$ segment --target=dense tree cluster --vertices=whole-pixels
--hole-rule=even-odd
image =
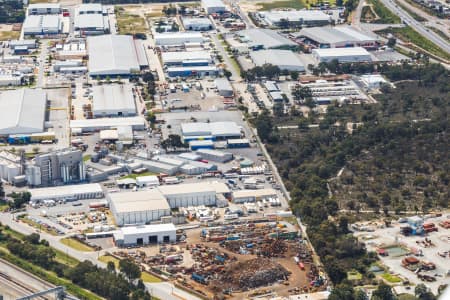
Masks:
[[[25,17],[23,6],[23,2],[22,1],[14,0],[2,0],[4,1],[0,1],[0,23],[22,23]]]
[[[248,81],[253,81],[256,79],[264,77],[268,79],[273,79],[278,77],[281,73],[281,71],[279,67],[271,64],[265,64],[262,66],[257,66],[253,68],[246,71],[241,71],[241,76]]]
[[[255,118],[254,122],[260,136],[278,167],[292,198],[291,208],[308,226],[308,234],[332,281],[337,284],[344,281],[349,270],[356,269],[366,278],[374,277],[367,269],[376,259],[375,253],[367,253],[362,245],[347,232],[348,218],[338,213],[341,208],[353,210],[360,206],[390,208],[407,207],[412,208],[415,204],[419,208],[447,206],[450,195],[447,188],[449,183],[448,134],[448,71],[437,65],[412,66],[405,64],[397,66],[382,66],[380,70],[389,78],[406,81],[397,84],[397,89],[389,89],[388,94],[379,95],[377,104],[345,105],[330,105],[326,115],[320,116],[313,111],[308,118],[294,116],[272,117],[264,113]],[[275,125],[297,123],[300,130],[280,130]],[[346,126],[347,122],[361,122],[362,126],[353,126],[353,133],[349,133]],[[339,179],[335,176],[345,165],[345,171]],[[366,193],[348,193],[350,187],[355,191],[366,191]],[[319,124],[318,128],[308,128],[308,124]]]
[[[31,193],[29,192],[22,192],[18,193],[14,192],[10,194],[7,195],[12,198],[12,201],[8,202],[9,205],[11,209],[17,209],[21,208],[30,201],[31,197]]]

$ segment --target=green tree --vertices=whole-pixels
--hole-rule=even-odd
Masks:
[[[256,122],[256,128],[259,136],[264,142],[264,140],[268,140],[271,133],[272,133],[273,127],[273,122],[271,117],[268,111],[266,110],[265,110],[261,113],[260,113],[256,119],[255,124]]]
[[[114,262],[110,261],[108,261],[107,266],[107,270],[111,272],[115,272],[115,266]]]
[[[119,268],[122,273],[127,277],[129,281],[133,281],[141,276],[141,271],[139,266],[130,258],[128,258],[120,260],[119,264]]]
[[[393,293],[392,290],[392,288],[388,285],[382,282],[381,281],[377,289],[373,292],[371,300],[395,300],[397,299]]]
[[[298,80],[299,76],[299,72],[295,71],[291,71],[290,74],[291,79],[295,81]]]
[[[328,299],[329,300],[354,300],[354,292],[353,287],[350,283],[346,282],[338,285],[332,290]]]
[[[29,242],[30,243],[35,245],[39,244],[40,239],[40,235],[36,233],[31,233],[33,234],[28,235],[25,237],[25,241]]]

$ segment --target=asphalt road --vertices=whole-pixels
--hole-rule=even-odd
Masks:
[[[444,50],[450,54],[450,44],[438,35],[429,29],[425,27],[422,23],[418,22],[399,6],[395,4],[392,0],[381,0],[384,5],[395,14],[399,16],[402,20],[405,23],[411,27],[419,33]]]

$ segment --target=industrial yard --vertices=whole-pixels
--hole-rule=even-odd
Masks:
[[[267,126],[274,116],[293,124],[269,124],[276,131],[289,131],[288,138],[306,133],[302,124],[309,116],[316,122],[305,127],[320,129],[328,111],[359,106],[368,110],[379,104],[375,96],[397,86],[377,70],[387,65],[407,64],[412,61],[386,38],[379,36],[368,26],[350,25],[346,7],[316,3],[308,9],[263,9],[262,5],[218,0],[203,0],[198,3],[107,5],[99,3],[32,3],[23,7],[23,22],[11,26],[19,38],[0,42],[0,176],[5,194],[0,219],[2,224],[25,235],[39,234],[34,247],[52,247],[77,263],[87,261],[100,269],[116,270],[122,261],[135,263],[143,273],[138,287],[161,299],[314,299],[326,299],[335,285],[313,248],[301,219],[303,211],[293,204],[302,197],[303,185],[284,185],[282,178],[298,176],[287,172],[280,174],[269,153],[272,136],[263,134],[259,118],[266,115]],[[449,284],[449,215],[410,217],[390,223],[361,223],[348,226],[354,235],[379,257],[373,273],[394,287],[408,287],[424,282],[436,293],[441,284]],[[65,278],[64,284],[79,285],[61,269],[44,271]],[[15,297],[45,288],[39,283],[28,289],[10,292]],[[13,256],[19,247],[2,248],[0,254]],[[362,123],[353,123],[339,134],[357,129]],[[329,129],[341,126],[330,117]],[[339,218],[330,215],[329,222],[333,227]],[[311,179],[325,182],[325,175]],[[107,299],[110,295],[97,292],[99,297]],[[121,277],[122,270],[110,273]],[[320,165],[324,175],[330,170]],[[334,201],[328,185],[329,200]]]

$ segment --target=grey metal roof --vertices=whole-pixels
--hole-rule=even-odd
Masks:
[[[80,14],[75,17],[75,28],[85,29],[86,28],[101,28],[105,29],[109,26],[105,26],[105,20],[103,15],[99,14]]]
[[[205,136],[209,135],[218,136],[234,136],[232,135],[240,136],[241,130],[235,122],[214,122],[210,123],[196,122],[191,123],[181,123],[181,129],[183,136]]]
[[[223,1],[219,0],[202,0],[202,6],[207,7],[225,7],[225,5]]]
[[[272,24],[278,22],[282,19],[286,19],[290,21],[301,21],[299,20],[308,21],[328,21],[332,18],[330,16],[319,10],[291,10],[287,11],[279,10],[274,11],[265,11],[259,12],[266,20]]]
[[[44,126],[46,103],[47,95],[42,89],[20,89],[16,90],[0,91],[0,134],[22,134],[44,132]]]
[[[205,51],[179,51],[175,52],[163,52],[161,55],[162,61],[165,63],[180,63],[187,60],[206,60],[211,61],[211,55],[209,52]]]
[[[209,18],[182,18],[183,25],[186,27],[190,25],[201,25],[205,26],[212,25],[212,23]]]
[[[89,58],[88,68],[91,76],[102,75],[127,75],[135,71],[139,71],[140,67],[133,39],[131,36],[121,35],[103,35],[99,36],[89,36],[87,39]]]
[[[265,64],[271,64],[279,67],[282,69],[295,69],[298,71],[304,71],[304,66],[298,55],[293,52],[289,50],[261,50],[257,51],[250,52],[250,56],[255,64],[257,66],[261,66]]]
[[[228,79],[224,78],[217,78],[215,81],[215,85],[218,90],[221,91],[233,91],[233,89]]]
[[[296,46],[296,43],[281,35],[275,31],[270,29],[249,29],[245,30],[239,31],[239,35],[245,39],[249,45],[263,45],[263,47],[267,49],[274,48],[278,48],[284,46]]]
[[[157,189],[152,189],[143,191],[131,192],[111,193],[108,197],[110,202],[113,209],[116,213],[123,213],[140,211],[163,210],[170,210],[169,204],[163,194]]]
[[[129,111],[136,111],[136,106],[135,101],[133,97],[132,86],[129,84],[113,84],[109,85],[98,85],[92,87],[93,93],[93,111],[106,111],[110,110]]]
[[[311,27],[302,29],[296,36],[303,36],[315,41],[319,43],[330,43],[351,42],[355,41],[358,42],[370,41],[374,41],[377,39],[366,34],[356,30],[350,27]]]

